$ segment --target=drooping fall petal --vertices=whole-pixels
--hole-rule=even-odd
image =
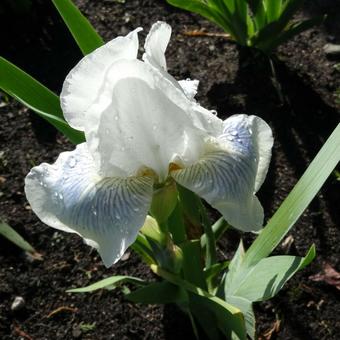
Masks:
[[[271,148],[273,143],[270,127],[259,118],[254,116],[236,115],[224,121],[224,131],[211,146],[207,145],[207,150],[204,156],[195,164],[189,167],[171,172],[173,177],[180,184],[199,195],[220,212],[229,223],[235,227],[244,231],[258,231],[263,225],[263,209],[255,194],[257,189],[262,182],[268,168]]]
[[[143,224],[151,203],[153,179],[149,177],[135,177],[123,178],[119,177],[103,178],[98,175],[93,160],[84,143],[77,146],[74,151],[61,153],[55,163],[51,165],[44,163],[33,168],[27,176],[25,182],[25,192],[32,209],[43,222],[54,228],[69,232],[77,233],[83,237],[87,243],[97,248],[106,266],[110,266],[120,258],[128,247],[135,241],[139,230]]]

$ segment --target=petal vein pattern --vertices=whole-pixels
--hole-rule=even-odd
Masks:
[[[107,267],[118,261],[125,251],[135,240],[139,230],[144,222],[151,203],[153,180],[149,177],[135,177],[123,178],[119,177],[105,178],[98,177],[92,158],[87,150],[86,143],[78,145],[75,151],[61,153],[54,165],[42,164],[32,169],[26,178],[25,183],[26,196],[34,211],[43,222],[57,229],[76,233],[82,236],[87,243],[97,248],[104,262]]]
[[[199,195],[220,212],[229,223],[235,227],[244,231],[258,231],[263,225],[263,209],[255,194],[256,190],[263,179],[267,171],[271,154],[272,141],[270,127],[256,116],[235,115],[224,121],[224,132],[216,139],[214,144],[206,146],[207,150],[204,156],[195,164],[185,169],[173,171],[172,176],[180,184]]]

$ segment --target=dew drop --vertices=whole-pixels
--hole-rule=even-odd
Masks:
[[[216,116],[217,116],[217,111],[215,110],[211,110],[211,113]]]
[[[137,212],[141,209],[138,208],[137,207],[133,208],[134,211]]]
[[[155,123],[152,127],[153,132],[154,131],[157,130],[157,125]]]
[[[58,197],[60,200],[63,200],[63,196],[61,192],[60,194],[59,192]]]
[[[211,124],[212,122],[211,118],[210,118],[207,120],[208,124]]]
[[[118,116],[117,114],[114,118],[116,121],[120,118]]]
[[[69,166],[72,168],[74,168],[77,162],[78,161],[74,158],[76,157],[71,156],[73,157],[70,157],[69,162]]]
[[[235,138],[231,136],[227,136],[227,139],[230,141],[234,141]]]
[[[121,218],[119,214],[117,213],[115,216],[117,220],[120,220]]]
[[[232,131],[229,133],[233,136],[237,136],[238,134],[236,131]]]

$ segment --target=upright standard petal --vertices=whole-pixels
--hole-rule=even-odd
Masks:
[[[169,164],[175,159],[179,159],[185,164],[192,164],[198,160],[202,154],[204,137],[207,133],[203,128],[195,125],[194,108],[197,104],[193,103],[186,98],[182,91],[178,89],[156,69],[140,61],[120,61],[114,64],[107,73],[102,91],[95,104],[91,106],[88,112],[85,133],[87,142],[103,176],[111,176],[111,169],[121,168],[126,171],[126,175],[134,175],[141,169],[146,167],[153,170],[159,177],[160,182],[168,176]]]
[[[25,183],[25,192],[32,209],[43,222],[54,228],[69,232],[77,233],[83,237],[87,243],[97,248],[104,263],[107,267],[118,261],[128,246],[134,242],[140,229],[144,222],[151,203],[153,180],[149,177],[138,177],[124,178],[120,177],[106,178],[99,177],[85,143],[77,146],[74,151],[61,153],[55,163],[51,165],[45,163],[33,168],[26,178]]]
[[[84,57],[71,71],[66,78],[64,82],[62,91],[60,96],[62,109],[66,120],[73,128],[80,130],[84,130],[84,126],[85,112],[97,97],[101,89],[104,77],[107,71],[114,62],[121,59],[136,59],[138,50],[138,32],[143,29],[138,28],[124,37],[118,37]]]
[[[262,181],[269,163],[272,141],[269,137],[271,129],[259,118],[254,116],[236,115],[224,121],[224,131],[215,141],[207,144],[207,151],[197,164],[180,170],[173,171],[172,176],[180,184],[199,195],[220,212],[229,223],[235,227],[244,231],[258,231],[263,225],[263,209],[255,194],[257,185]],[[267,152],[262,154],[263,149]]]
[[[145,48],[145,52],[143,56],[143,60],[148,63],[157,68],[163,69],[165,71],[167,70],[165,54],[166,49],[170,40],[171,34],[171,26],[164,22],[159,21],[152,25],[150,30],[148,35],[147,35],[144,47]]]

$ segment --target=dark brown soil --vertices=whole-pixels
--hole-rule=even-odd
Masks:
[[[279,49],[276,70],[286,99],[282,105],[270,79],[269,67],[263,58],[249,59],[249,54],[224,38],[196,38],[184,36],[183,31],[199,29],[215,32],[216,28],[201,18],[172,8],[163,1],[141,0],[112,1],[104,0],[77,0],[77,4],[103,36],[106,41],[140,26],[144,27],[142,40],[153,22],[165,19],[173,28],[173,34],[167,55],[169,72],[179,79],[190,77],[201,80],[198,99],[205,107],[217,110],[221,118],[236,113],[257,114],[265,119],[273,128],[275,139],[273,159],[267,179],[259,195],[269,219],[300,177],[323,143],[339,121],[339,110],[334,93],[340,86],[339,71],[334,67],[340,60],[327,60],[322,48],[327,42],[340,43],[340,2],[321,0],[307,3],[300,15],[306,17],[328,11],[330,15],[322,26],[308,31]],[[156,279],[134,254],[109,269],[105,269],[95,251],[84,245],[78,237],[56,231],[43,225],[31,211],[23,193],[23,179],[31,167],[44,161],[52,162],[61,151],[73,148],[62,137],[20,105],[11,100],[0,111],[0,214],[43,255],[43,261],[32,261],[13,245],[0,237],[0,339],[7,339],[193,339],[190,323],[178,309],[172,306],[148,306],[134,305],[124,300],[123,295],[119,290],[77,295],[65,293],[68,288],[82,286],[113,274],[126,274],[152,280]],[[258,320],[258,333],[264,338],[264,333],[272,328],[276,320],[281,320],[279,331],[273,331],[272,339],[338,339],[340,335],[340,312],[339,290],[322,282],[313,282],[308,277],[319,272],[324,261],[339,270],[340,238],[339,190],[340,184],[333,174],[291,233],[295,241],[289,253],[304,255],[311,244],[316,243],[317,258],[311,265],[289,282],[279,296],[269,302],[257,304],[255,308]],[[30,13],[20,16],[9,13],[1,19],[2,37],[1,54],[29,72],[58,93],[67,73],[81,56],[50,2],[35,0]],[[237,246],[239,234],[233,231],[228,233],[219,245],[221,254],[231,254]],[[10,311],[11,304],[17,295],[25,299],[25,307],[17,312]],[[93,324],[93,329],[85,332],[83,324]]]

